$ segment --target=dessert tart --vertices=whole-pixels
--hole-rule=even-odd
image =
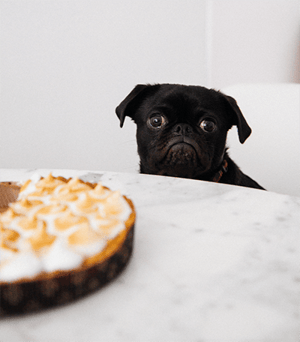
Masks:
[[[50,174],[45,178],[36,175],[20,186],[13,183],[0,183],[1,204],[0,225],[0,316],[17,313],[27,312],[69,302],[103,286],[112,280],[123,270],[130,258],[132,251],[135,210],[133,203],[126,196],[122,196],[119,191],[111,191],[100,183],[96,184],[85,182],[76,177],[68,179],[61,177],[54,177]]]

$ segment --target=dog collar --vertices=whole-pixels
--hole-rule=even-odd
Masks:
[[[226,173],[228,170],[228,163],[226,159],[224,159],[221,165],[221,169],[216,173],[212,180],[214,182],[219,182],[225,172]]]

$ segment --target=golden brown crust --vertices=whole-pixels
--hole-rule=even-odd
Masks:
[[[0,182],[0,213],[5,211],[8,207],[9,203],[16,201],[17,198],[20,190],[20,186],[13,182]]]

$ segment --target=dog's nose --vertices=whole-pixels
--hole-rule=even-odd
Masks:
[[[177,133],[178,135],[182,135],[186,136],[191,134],[192,132],[193,131],[191,126],[187,124],[180,123],[180,124],[175,125],[174,130],[173,128],[174,133]]]

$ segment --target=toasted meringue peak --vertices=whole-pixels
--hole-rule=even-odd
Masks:
[[[0,231],[1,233],[0,247],[16,252],[18,251],[17,247],[17,243],[16,243],[20,236],[20,234],[14,230],[2,228]]]
[[[45,247],[48,247],[55,241],[56,237],[56,236],[48,234],[45,226],[42,227],[42,228],[38,230],[37,234],[34,235],[29,238],[28,239],[34,251],[38,251]]]
[[[100,236],[92,229],[88,223],[83,223],[79,225],[77,230],[68,237],[68,241],[70,245],[86,245],[95,243],[98,240],[100,240]]]
[[[40,189],[47,190],[50,192],[56,187],[60,185],[65,184],[63,181],[52,176],[51,172],[47,177],[40,180],[36,185],[37,188]]]
[[[26,230],[35,230],[39,228],[44,227],[46,223],[44,221],[38,220],[36,216],[24,216],[18,219],[17,224],[21,229]]]
[[[79,192],[88,191],[92,189],[93,188],[89,185],[85,183],[77,177],[75,177],[70,180],[69,181],[66,186],[70,191],[71,192]]]
[[[55,204],[45,205],[41,207],[41,208],[37,210],[35,214],[38,215],[42,216],[43,215],[49,215],[63,212],[68,209],[67,205],[57,203],[59,204]]]
[[[4,224],[8,224],[12,221],[16,219],[16,218],[20,215],[16,213],[13,209],[14,208],[8,208],[1,216],[1,222]]]
[[[88,223],[88,219],[86,217],[82,216],[78,216],[74,215],[70,210],[68,211],[67,211],[62,215],[54,220],[54,225],[56,229],[56,230],[61,231],[67,230],[68,229],[79,224],[84,223]]]

